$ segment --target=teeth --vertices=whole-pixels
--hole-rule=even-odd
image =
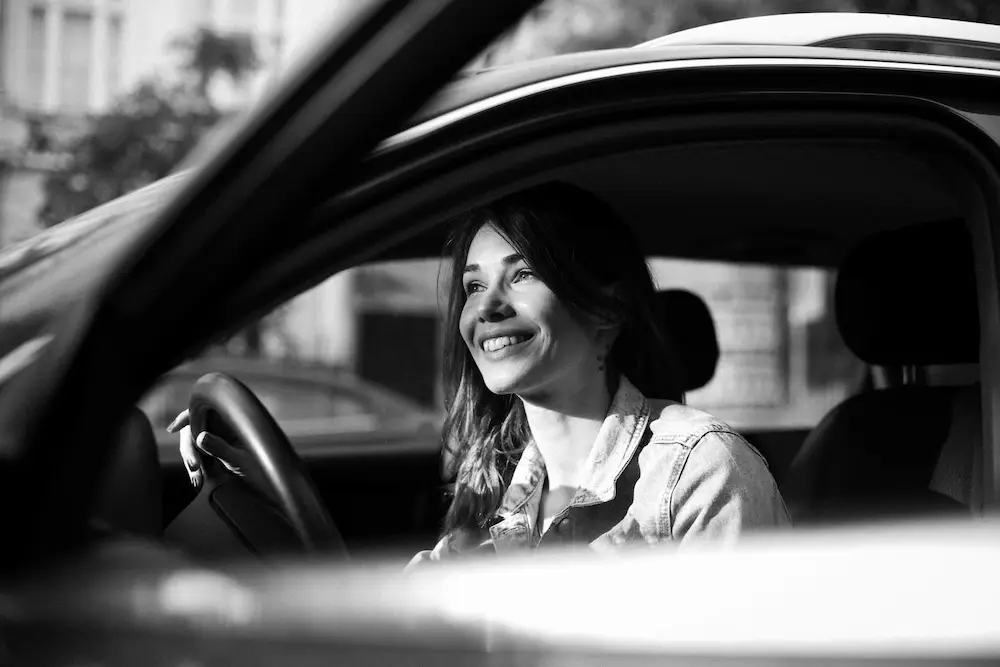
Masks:
[[[525,336],[502,336],[486,339],[483,343],[483,349],[488,352],[493,352],[508,346],[514,345],[522,342],[528,338]]]

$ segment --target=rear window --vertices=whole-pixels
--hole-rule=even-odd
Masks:
[[[658,258],[649,262],[659,289],[681,288],[696,294],[707,304],[713,318],[721,356],[714,375],[708,384],[687,394],[687,403],[715,415],[741,430],[752,432],[808,429],[816,425],[829,410],[859,388],[866,368],[845,346],[836,328],[833,305],[834,270],[816,268],[785,268],[774,266],[680,260]],[[685,326],[681,321],[670,326]]]

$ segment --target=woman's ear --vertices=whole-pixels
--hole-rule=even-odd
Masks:
[[[608,319],[601,319],[596,322],[595,329],[595,339],[598,345],[610,349],[614,344],[621,330],[621,323]]]
[[[607,312],[596,318],[596,323],[599,331],[610,329],[615,329],[614,337],[618,336],[616,331],[620,330],[623,320],[622,316],[616,312]],[[616,283],[602,288],[604,295],[616,301],[621,301],[620,293],[624,287],[620,284]]]

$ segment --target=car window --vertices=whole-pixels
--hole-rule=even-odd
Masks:
[[[221,345],[203,354],[205,373],[224,361],[238,378],[240,363],[267,363],[266,373],[243,377],[279,421],[369,414],[383,422],[400,413],[443,414],[444,399],[440,379],[444,291],[448,266],[436,259],[375,263],[342,272],[293,299]],[[652,258],[649,265],[659,289],[684,289],[702,298],[713,318],[721,358],[709,383],[685,395],[687,403],[716,415],[739,429],[749,431],[805,430],[814,426],[831,409],[861,386],[866,367],[847,350],[837,331],[833,309],[834,270],[816,268],[783,268],[774,266]],[[327,370],[354,387],[351,391],[301,381],[301,369]],[[150,401],[183,406],[188,388],[175,384],[162,396]],[[687,323],[670,321],[667,328],[684,328]]]
[[[391,432],[396,439],[403,432],[436,433],[444,409],[439,380],[441,321],[438,294],[441,261],[431,260],[376,263],[342,272],[288,301],[228,339],[207,349],[164,376],[139,403],[159,432],[187,405],[192,384],[204,373],[221,372],[235,377],[251,389],[296,444],[292,432],[307,430],[312,438],[319,431],[337,435],[339,442],[356,432],[359,442],[379,441],[379,434]]]
[[[687,403],[712,413],[743,431],[783,431],[812,429],[827,412],[862,385],[865,367],[845,346],[836,328],[833,306],[834,270],[817,268],[797,268],[656,258],[649,262],[660,289],[679,288],[695,293],[706,303],[714,321],[720,354],[715,374],[705,386],[686,394]],[[668,322],[669,327],[684,327],[685,322]]]

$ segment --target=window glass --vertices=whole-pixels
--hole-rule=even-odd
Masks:
[[[649,263],[660,289],[683,288],[700,296],[713,316],[720,356],[714,377],[708,384],[687,394],[687,403],[718,416],[735,427],[747,431],[769,431],[811,428],[832,408],[860,386],[865,366],[847,350],[837,331],[833,311],[833,270],[664,259],[654,259]],[[684,322],[670,322],[667,326],[684,326]]]
[[[106,86],[109,93],[108,98],[114,98],[119,94],[121,86],[121,61],[123,30],[122,16],[114,15],[109,20],[108,29]]]
[[[254,389],[279,422],[367,414],[385,427],[400,414],[420,417],[413,422],[426,424],[426,417],[441,418],[444,403],[440,377],[444,288],[448,265],[435,259],[371,264],[340,273],[293,299],[236,336],[206,351],[201,371],[190,371],[186,384],[222,363]],[[686,394],[688,404],[706,410],[747,432],[809,429],[831,409],[861,385],[865,366],[847,351],[837,332],[833,316],[833,271],[654,258],[649,263],[659,289],[680,288],[695,293],[705,302],[713,318],[721,357],[709,384]],[[187,389],[169,399],[175,402],[170,411],[184,409]],[[304,379],[304,369],[326,373],[325,380]],[[685,322],[671,322],[667,327],[684,327]]]
[[[92,57],[92,14],[78,11],[67,11],[63,16],[61,35],[59,79],[59,98],[61,107],[68,111],[86,111],[89,107],[89,103]]]
[[[25,90],[28,104],[39,109],[43,105],[46,76],[46,48],[47,44],[46,21],[46,9],[42,7],[33,7],[30,14],[26,70],[27,78]]]
[[[221,342],[168,374],[140,403],[158,429],[163,428],[186,406],[191,386],[203,374],[218,371],[234,376],[249,386],[296,445],[295,433],[308,432],[311,438],[326,431],[344,441],[354,432],[360,441],[378,441],[380,433],[420,432],[435,439],[443,412],[439,378],[441,322],[437,290],[441,261],[435,260],[378,263],[343,272],[296,297],[226,341]],[[163,437],[164,446],[177,447],[170,438]]]
[[[254,32],[257,28],[258,0],[229,0],[229,6],[230,18],[234,29]]]
[[[163,429],[186,405],[192,384],[204,373],[223,371],[245,382],[273,415],[306,466],[355,556],[370,548],[382,556],[396,549],[403,560],[436,541],[450,496],[443,492],[454,471],[440,445],[445,399],[441,381],[444,290],[450,268],[446,261],[430,260],[370,264],[343,271],[285,303],[265,317],[172,372],[141,404],[153,421],[162,460],[179,467],[178,438]],[[857,385],[862,367],[844,350],[832,322],[832,273],[822,270],[652,259],[650,263],[660,288],[683,288],[700,296],[712,312],[722,353],[716,374],[704,387],[688,393],[687,403],[711,412],[740,430],[767,458],[779,483],[804,434]],[[168,513],[181,511],[189,486],[184,472],[178,468]],[[664,324],[683,328],[684,321]]]
[[[190,14],[196,22],[202,25],[210,25],[213,15],[215,11],[215,5],[220,0],[189,0],[191,6],[189,9]]]

